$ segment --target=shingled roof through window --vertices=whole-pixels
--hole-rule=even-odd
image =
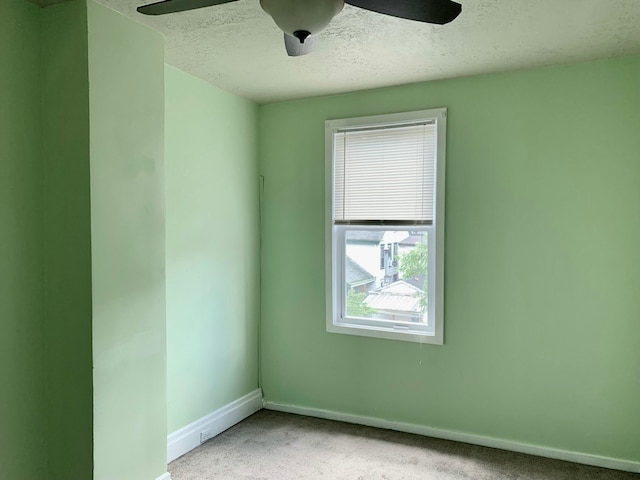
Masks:
[[[356,262],[352,258],[348,256],[346,258],[346,270],[345,274],[348,287],[353,287],[366,284],[371,283],[375,281],[375,277],[372,275]]]

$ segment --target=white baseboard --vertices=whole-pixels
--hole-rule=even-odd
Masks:
[[[362,425],[438,438],[500,449],[573,462],[581,464],[631,472],[640,473],[640,462],[619,459],[563,450],[516,442],[495,438],[435,428],[414,424],[386,420],[375,418],[319,409],[282,404],[265,401],[264,408],[266,409]]]
[[[168,463],[172,461],[201,445],[201,433],[206,432],[207,440],[219,434],[248,417],[262,408],[262,391],[258,389],[232,402],[171,434],[167,438],[167,451]],[[162,478],[158,480],[170,480],[170,478]]]
[[[165,473],[156,479],[157,480],[171,480],[171,476],[170,473],[167,472]]]

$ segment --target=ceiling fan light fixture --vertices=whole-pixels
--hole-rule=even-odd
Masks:
[[[302,44],[309,35],[315,35],[325,28],[330,22],[342,9],[344,5],[344,0],[259,0],[263,10],[270,15],[281,30],[291,36],[299,39]]]
[[[343,8],[345,3],[373,12],[394,17],[426,23],[444,25],[454,20],[461,13],[462,5],[452,0],[259,0],[263,10],[272,17],[274,21],[284,33],[285,46],[289,56],[299,56],[309,54],[313,49],[317,34],[324,29]],[[215,6],[238,1],[239,0],[161,0],[136,8],[139,13],[147,15],[162,15]]]

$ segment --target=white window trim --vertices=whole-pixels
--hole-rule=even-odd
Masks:
[[[444,343],[444,229],[446,149],[446,130],[447,108],[434,109],[402,113],[332,120],[325,121],[325,213],[326,314],[326,326],[327,332],[441,345]],[[338,244],[339,236],[334,234],[335,230],[333,223],[333,181],[334,159],[333,144],[334,134],[340,129],[370,126],[387,126],[422,121],[435,120],[437,127],[435,166],[435,209],[432,230],[428,240],[429,264],[429,316],[433,314],[435,329],[433,334],[415,331],[402,331],[389,327],[363,325],[341,320],[342,301],[339,285],[344,283],[341,272],[336,269],[334,259],[342,246]],[[431,281],[433,275],[436,281]],[[388,230],[394,226],[387,226]],[[399,228],[413,228],[404,226]]]

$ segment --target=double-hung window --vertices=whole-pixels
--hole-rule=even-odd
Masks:
[[[446,108],[413,112],[327,121],[325,127],[326,132],[327,244],[327,330],[331,332],[439,344],[443,343],[444,176],[445,172]]]

